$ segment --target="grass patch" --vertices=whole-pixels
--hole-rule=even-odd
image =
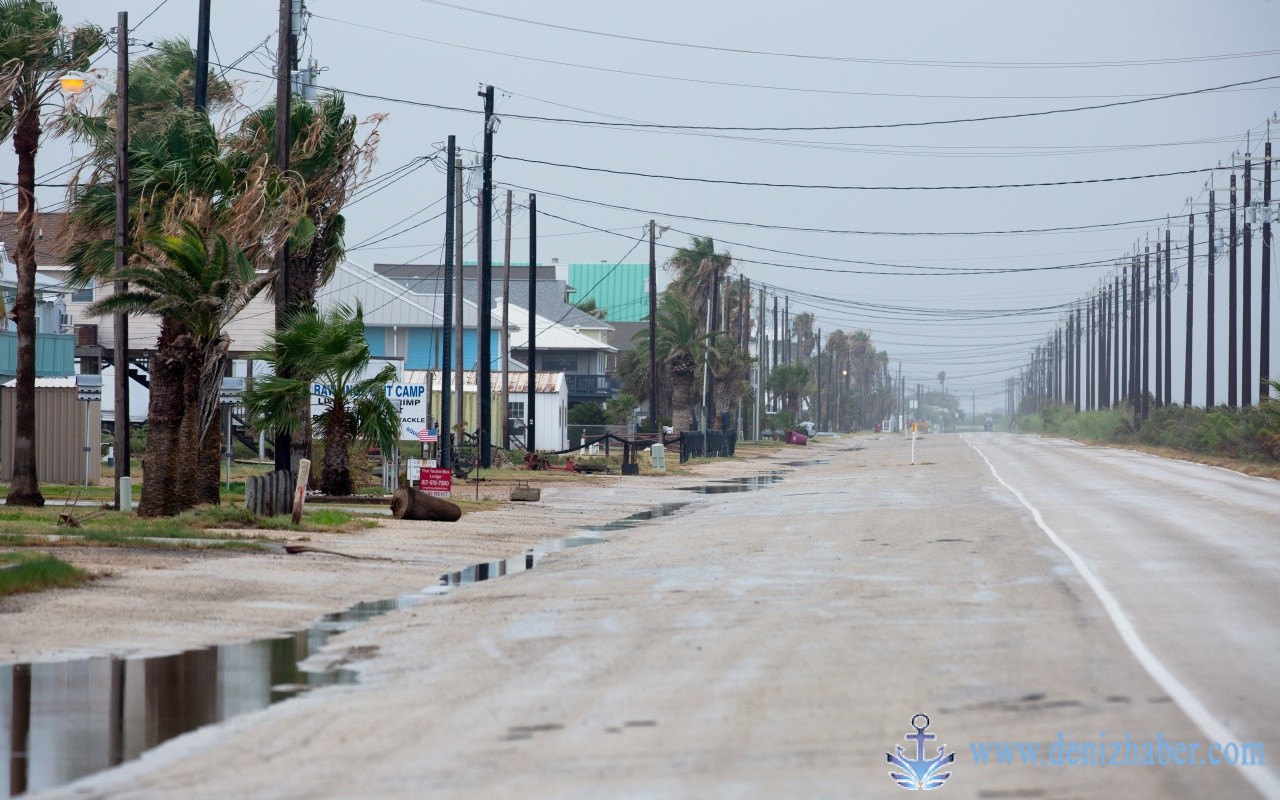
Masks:
[[[51,555],[30,556],[10,554],[5,560],[14,562],[0,570],[0,597],[22,593],[42,591],[50,589],[78,586],[86,582],[90,579],[87,573]]]
[[[1222,466],[1230,464],[1251,474],[1271,475],[1280,472],[1280,401],[1268,400],[1253,406],[1235,409],[1224,406],[1208,408],[1171,405],[1152,409],[1146,421],[1136,428],[1130,408],[1076,413],[1066,406],[1051,406],[1037,414],[1017,418],[1019,429],[1025,432],[1046,432],[1092,442],[1112,443],[1162,454],[1172,454]]]

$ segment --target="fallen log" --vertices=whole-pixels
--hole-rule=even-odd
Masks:
[[[396,519],[456,522],[461,516],[461,510],[459,506],[449,501],[410,487],[401,487],[394,493],[391,503],[392,516]]]

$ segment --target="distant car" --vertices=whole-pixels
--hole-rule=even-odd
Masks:
[[[984,431],[993,431],[993,419],[989,416],[984,419]]]
[[[797,431],[809,437],[812,437],[816,435],[817,431],[815,424],[809,421],[799,423],[796,427]]]

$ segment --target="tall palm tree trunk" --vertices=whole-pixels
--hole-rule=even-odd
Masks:
[[[341,405],[335,402],[330,411],[330,421],[325,433],[325,443],[320,488],[327,496],[348,496],[352,494],[352,485],[349,466],[349,455],[352,439],[351,421],[347,414],[343,412]]]
[[[672,375],[672,426],[674,431],[678,432],[690,430],[693,422],[692,403],[692,378],[686,378]]]
[[[180,485],[183,459],[192,460],[193,451],[182,452],[182,428],[186,413],[186,374],[187,354],[181,351],[184,340],[190,342],[177,323],[166,319],[162,323],[161,333],[150,366],[150,397],[149,401],[147,445],[143,460],[144,479],[138,513],[145,517],[173,516],[189,506],[183,504]]]
[[[219,417],[215,417],[203,432],[197,462],[197,481],[196,500],[198,504],[220,505],[220,476],[222,436],[223,432]]]
[[[38,107],[33,106],[24,110],[17,122],[13,137],[18,164],[17,177],[18,188],[17,245],[15,253],[16,275],[16,293],[13,312],[17,319],[17,334],[13,472],[6,504],[16,506],[43,506],[45,500],[39,490],[36,457],[35,381],[36,343],[35,290],[35,161],[41,132]]]

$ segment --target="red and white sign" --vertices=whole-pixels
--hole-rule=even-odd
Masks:
[[[452,481],[452,474],[450,469],[444,468],[438,468],[422,467],[419,472],[419,489],[429,494],[441,497],[447,497],[451,495]]]

